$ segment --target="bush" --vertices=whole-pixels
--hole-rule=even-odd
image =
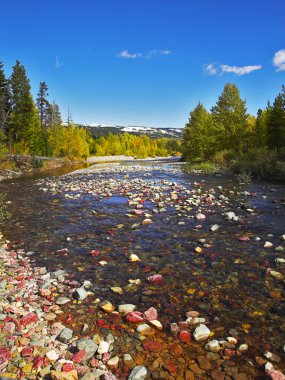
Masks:
[[[225,167],[223,166],[228,167],[230,163],[236,159],[237,157],[237,153],[232,150],[224,150],[216,153],[213,157],[213,162],[220,166]]]
[[[218,170],[219,172],[219,167],[213,163],[211,162],[204,162],[200,163],[193,163],[195,164],[188,163],[183,166],[183,170],[186,172],[199,172],[202,174],[212,174],[217,172]]]

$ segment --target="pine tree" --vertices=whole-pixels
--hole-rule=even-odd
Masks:
[[[48,99],[47,101],[48,91],[48,87],[46,83],[47,82],[40,82],[39,91],[37,95],[37,106],[39,113],[40,120],[41,126],[42,128],[46,128],[50,125],[48,123],[49,115],[49,111],[50,105]]]
[[[31,89],[28,77],[27,79],[25,68],[19,61],[17,61],[13,68],[11,79],[12,101],[12,110],[10,120],[10,137],[13,142],[17,143],[17,149],[25,153],[35,153],[40,154],[42,149],[42,144],[41,139],[42,139],[39,116],[30,91]]]
[[[9,85],[9,81],[10,80],[6,79],[5,74],[3,68],[3,64],[4,63],[0,62],[0,131],[7,131],[9,114],[10,114],[11,110],[10,98]]]
[[[275,149],[280,157],[285,157],[285,87],[283,84],[282,88],[281,93],[278,94],[274,101],[273,105],[269,108],[268,127],[268,143],[269,147]]]
[[[258,109],[257,115],[254,132],[254,143],[255,147],[262,148],[266,147],[268,142],[268,111],[266,110]]]
[[[182,148],[183,158],[187,160],[195,158],[206,159],[210,157],[215,151],[216,145],[215,132],[213,127],[212,118],[211,116],[200,102],[198,104],[192,112],[190,112],[189,120],[185,127],[182,137]]]
[[[217,129],[220,145],[219,150],[232,149],[239,153],[247,147],[247,138],[248,134],[247,127],[248,126],[247,119],[248,118],[246,105],[246,101],[241,99],[239,91],[235,84],[227,83],[215,106],[211,110],[214,122]]]

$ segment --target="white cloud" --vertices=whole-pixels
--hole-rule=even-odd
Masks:
[[[207,74],[212,75],[213,75],[217,74],[217,70],[218,71],[216,67],[215,68],[214,64],[206,64],[208,65],[204,65],[204,70]]]
[[[121,58],[134,59],[139,58],[143,55],[140,53],[131,53],[127,50],[125,50],[118,53],[118,56]]]
[[[60,60],[58,56],[56,56],[55,61],[55,66],[56,68],[60,68],[64,65],[62,61]]]
[[[220,65],[221,72],[224,73],[233,73],[240,76],[243,75],[248,74],[254,71],[259,70],[263,67],[260,65],[241,66],[234,66],[224,65]]]
[[[277,71],[285,71],[285,49],[280,49],[282,50],[277,51],[274,56],[273,60],[273,64],[277,69]]]
[[[172,51],[168,50],[161,50],[160,53],[162,55],[168,55],[172,54]]]
[[[168,50],[162,50],[154,49],[144,53],[131,53],[127,50],[126,50],[119,52],[117,56],[121,58],[134,59],[139,58],[150,59],[156,56],[163,55],[168,55],[172,54],[172,51]]]

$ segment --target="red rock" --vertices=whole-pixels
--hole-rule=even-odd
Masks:
[[[11,360],[12,357],[10,351],[5,347],[1,348],[0,349],[0,358],[7,360]]]
[[[29,313],[28,313],[24,316],[22,317],[20,321],[21,325],[25,326],[29,325],[29,324],[37,321],[38,319],[37,315],[35,313],[31,312]]]
[[[36,368],[40,368],[38,367],[42,366],[43,362],[43,358],[42,357],[38,355],[38,356],[35,357],[33,361],[33,367]]]
[[[188,331],[184,330],[182,330],[179,334],[179,339],[181,342],[186,343],[191,341],[191,335]]]
[[[181,356],[183,352],[183,347],[182,349],[181,345],[177,344],[173,344],[170,348],[170,353],[174,356]]]
[[[91,256],[94,257],[98,257],[99,256],[101,252],[98,250],[92,250],[91,252]]]
[[[241,237],[237,240],[245,242],[250,241],[250,238],[247,236],[243,236]]]
[[[67,324],[69,324],[73,321],[74,317],[72,314],[69,314],[65,322]]]
[[[129,312],[126,316],[126,320],[129,322],[134,323],[140,323],[144,321],[143,316],[142,318],[142,313],[134,311],[133,312]]]
[[[58,250],[55,252],[58,254],[64,255],[68,254],[68,249],[66,248]]]
[[[174,362],[169,362],[171,361],[167,362],[162,366],[173,376],[174,376],[176,372],[177,367],[176,366]]]
[[[33,352],[33,350],[29,347],[25,347],[21,352],[22,357],[24,357],[31,356]]]
[[[150,308],[145,312],[143,316],[144,316],[145,320],[150,321],[159,319],[158,318],[158,314],[156,309],[152,307]]]
[[[236,351],[229,349],[225,349],[224,354],[227,356],[235,356],[236,355]]]
[[[152,285],[158,285],[162,283],[163,279],[162,275],[160,274],[156,274],[152,276],[150,276],[147,278],[149,283]]]
[[[73,364],[71,363],[64,363],[62,366],[62,371],[65,372],[69,372],[73,370],[74,368]]]
[[[84,361],[86,358],[87,354],[85,350],[81,350],[76,353],[77,354],[72,355],[71,360],[76,363],[80,363]]]
[[[162,348],[162,344],[156,341],[147,340],[149,341],[144,341],[142,344],[144,349],[151,352],[157,352],[161,351],[163,347]]]

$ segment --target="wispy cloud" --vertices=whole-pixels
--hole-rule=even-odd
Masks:
[[[208,64],[204,65],[204,70],[207,74],[212,75],[222,75],[225,73],[231,73],[235,74],[239,76],[245,75],[257,70],[259,70],[263,67],[261,65],[257,65],[239,66],[232,66],[223,64],[221,65]]]
[[[204,65],[204,70],[207,74],[212,75],[213,75],[217,74],[217,70],[218,71],[214,64],[208,64]]]
[[[274,56],[273,60],[273,64],[277,69],[277,71],[285,71],[285,49],[280,49],[282,50],[277,51]]]
[[[172,54],[172,51],[168,50],[163,50],[153,49],[145,53],[138,52],[136,53],[132,53],[127,50],[124,50],[118,53],[117,55],[119,58],[132,59],[142,58],[146,59],[150,59],[156,56],[163,55],[168,55]]]
[[[142,54],[140,53],[131,53],[127,50],[123,50],[125,51],[122,51],[118,53],[118,57],[123,58],[130,59],[134,59],[142,57]]]
[[[65,64],[60,60],[58,56],[56,56],[55,61],[55,67],[59,69],[60,68]]]
[[[260,65],[239,66],[220,65],[220,70],[221,68],[222,73],[233,73],[240,76],[243,75],[248,74],[254,71],[259,70],[263,67]]]

